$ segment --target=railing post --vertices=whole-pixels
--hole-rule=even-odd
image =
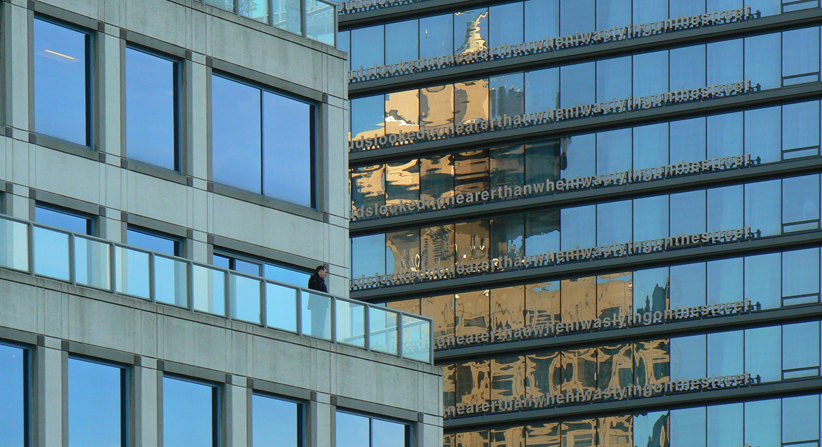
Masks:
[[[332,343],[336,343],[337,339],[336,323],[337,301],[336,297],[330,297],[330,317],[331,319],[330,324],[330,328],[331,332],[330,336]]]
[[[186,263],[186,287],[187,307],[190,311],[194,311],[194,274],[193,263],[190,261]]]
[[[302,289],[295,289],[296,295],[296,319],[297,319],[296,323],[297,335],[303,335],[302,320]]]
[[[263,327],[268,327],[267,316],[267,297],[266,293],[267,291],[266,280],[260,280],[260,322]]]
[[[76,284],[76,268],[75,245],[75,236],[73,233],[69,233],[68,247],[69,267],[69,282],[72,284]]]
[[[300,14],[301,36],[306,37],[308,36],[307,23],[307,4],[308,0],[299,0],[300,4]]]
[[[366,304],[364,307],[364,346],[366,350],[371,350],[370,341],[370,305]]]
[[[35,275],[35,253],[34,232],[34,228],[33,224],[29,222],[27,225],[28,237],[27,243],[28,257],[28,271],[31,275]]]
[[[403,345],[403,315],[400,313],[396,314],[397,324],[397,354],[399,358],[404,358]]]
[[[117,279],[116,270],[117,266],[116,257],[116,246],[112,243],[108,242],[109,252],[109,264],[110,272],[109,270],[110,282],[110,290],[112,293],[116,293],[117,287],[116,283]]]
[[[155,274],[155,257],[154,253],[149,253],[149,297],[151,302],[156,302],[155,281],[156,281]]]
[[[232,289],[231,284],[232,278],[231,273],[227,271],[223,272],[225,280],[224,283],[225,292],[224,290],[225,302],[225,314],[226,318],[230,320],[233,319],[232,304]]]

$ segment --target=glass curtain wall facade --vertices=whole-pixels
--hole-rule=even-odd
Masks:
[[[666,0],[541,0],[472,2],[416,1],[412,2],[339,2],[340,47],[349,50],[351,239],[351,297],[433,318],[435,363],[444,369],[444,445],[448,447],[503,447],[820,445],[820,325],[822,318],[820,295],[820,171],[820,31],[822,12],[818,1]]]

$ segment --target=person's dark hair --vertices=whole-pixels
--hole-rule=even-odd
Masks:
[[[320,270],[329,270],[323,265],[319,265],[314,269],[314,273],[317,274],[318,274]]]

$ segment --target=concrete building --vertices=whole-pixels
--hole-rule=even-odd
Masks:
[[[0,3],[0,217],[0,445],[17,447],[102,446],[436,446],[441,445],[442,372],[430,362],[430,320],[348,300],[349,268],[346,119],[345,53],[335,48],[336,25],[333,5],[313,0],[301,2],[156,0],[13,0]],[[318,264],[326,266],[328,294],[304,289]]]
[[[350,50],[349,87],[351,118],[349,157],[351,189],[352,297],[434,318],[435,363],[444,368],[444,445],[465,447],[540,446],[758,446],[818,445],[820,441],[820,219],[820,6],[817,0],[477,0],[363,1],[339,2],[340,48]]]

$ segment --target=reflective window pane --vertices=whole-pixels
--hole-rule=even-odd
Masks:
[[[264,447],[297,446],[301,445],[301,424],[302,406],[297,403],[257,394],[253,394],[252,399],[252,447]]]
[[[313,106],[299,101],[269,92],[263,92],[263,145],[262,149],[263,191],[264,195],[308,207],[313,207],[313,186],[314,180],[312,136],[313,120]]]
[[[86,447],[107,447],[121,445],[123,421],[123,384],[124,372],[121,368],[82,360],[71,357],[68,361],[68,404],[69,446]]]
[[[213,386],[165,376],[162,381],[163,429],[162,428],[163,445],[167,447],[208,446],[217,446],[217,417],[215,403],[216,390]]]
[[[10,446],[24,446],[27,430],[25,426],[26,400],[26,363],[23,349],[0,344],[0,382],[4,384],[0,388],[0,433],[3,433],[3,441]]]
[[[171,170],[177,170],[177,137],[176,128],[178,92],[177,86],[178,64],[174,61],[129,47],[126,51],[125,71],[126,117],[126,147],[127,157]]]
[[[261,98],[259,89],[214,75],[212,81],[212,164],[214,181],[258,194],[262,193],[262,183],[261,168],[262,164],[261,141]]]
[[[89,64],[88,53],[91,39],[88,34],[37,18],[34,21],[34,116],[36,132],[84,146],[90,146],[91,93],[89,89]]]

